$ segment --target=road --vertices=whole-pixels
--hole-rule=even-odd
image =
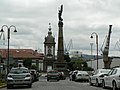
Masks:
[[[90,86],[89,85],[87,82],[79,82],[69,81],[69,79],[57,81],[53,80],[48,82],[47,81],[45,77],[41,77],[39,81],[33,83],[32,88],[29,88],[25,86],[19,87],[15,87],[12,89],[3,88],[0,90],[105,90],[100,87]]]

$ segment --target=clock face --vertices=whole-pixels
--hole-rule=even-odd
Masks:
[[[48,46],[47,49],[47,56],[53,56],[53,47],[52,46]]]
[[[49,46],[48,49],[48,54],[53,54],[51,53],[52,51],[50,47]]]

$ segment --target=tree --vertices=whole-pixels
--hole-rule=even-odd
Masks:
[[[81,70],[82,70],[85,63],[84,62],[82,59],[77,59],[79,60],[74,60],[75,63],[73,65],[74,69]]]
[[[80,58],[76,58],[75,60],[75,57],[73,61],[72,59],[68,64],[69,68],[69,70],[83,70],[88,71],[86,70],[91,70],[88,66],[86,61],[84,59]]]
[[[37,67],[34,63],[33,66],[32,64],[30,68],[33,69],[37,69]]]
[[[1,55],[0,56],[0,63],[4,63],[4,62]]]
[[[75,62],[70,62],[66,65],[68,65],[68,69],[71,71],[73,71],[74,70],[73,65]]]
[[[31,58],[27,58],[23,60],[23,64],[25,67],[30,68],[32,64],[32,59]]]
[[[64,56],[64,60],[67,62],[70,62],[71,60],[69,56],[69,54],[65,54]]]

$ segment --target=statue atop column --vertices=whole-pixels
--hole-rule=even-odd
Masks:
[[[61,5],[58,15],[59,21],[63,21],[62,17],[60,16],[62,16],[63,6],[64,5]]]

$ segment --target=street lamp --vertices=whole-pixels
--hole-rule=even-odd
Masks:
[[[7,65],[7,75],[9,71],[9,45],[10,33],[11,28],[14,28],[14,32],[17,32],[16,27],[13,25],[12,25],[8,27],[7,25],[3,25],[1,28],[1,31],[0,32],[4,32],[4,27],[8,28],[7,29],[7,33],[8,45],[8,51],[7,55],[8,53],[7,58],[8,56]]]
[[[93,48],[92,50],[93,43],[90,43],[91,49],[91,69],[92,67],[92,56]]]
[[[96,36],[96,40],[97,50],[97,70],[98,68],[98,37],[97,33],[94,32],[92,33],[90,38],[93,38],[93,34],[97,35]]]

